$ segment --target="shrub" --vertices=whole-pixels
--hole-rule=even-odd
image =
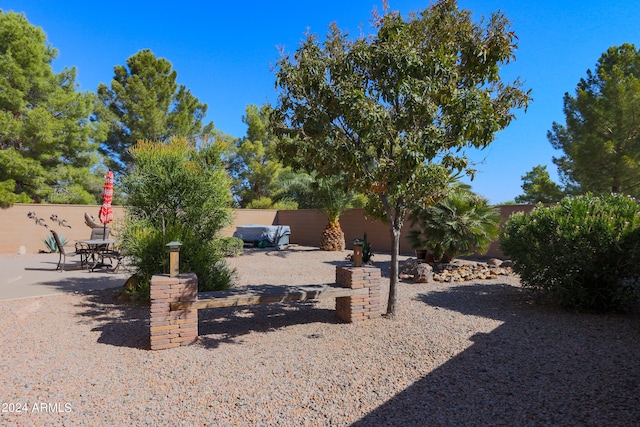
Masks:
[[[624,311],[638,298],[637,279],[640,272],[640,209],[636,201],[630,198],[617,195],[597,197],[589,194],[564,200],[550,207],[538,206],[529,214],[519,213],[512,215],[505,224],[500,240],[502,251],[514,261],[513,269],[520,275],[523,285],[549,295],[562,306],[593,311]]]
[[[274,202],[270,197],[263,196],[259,198],[254,200],[253,200],[247,204],[247,209],[264,209],[287,210],[298,210],[298,203],[295,201],[287,200],[283,200]]]
[[[362,260],[364,264],[371,264],[372,262],[372,258],[374,255],[372,251],[372,247],[370,243],[367,239],[367,235],[365,231],[362,242]]]
[[[180,252],[180,272],[194,272],[198,276],[199,292],[229,288],[232,273],[224,261],[224,252],[217,242],[218,233],[225,226],[231,223],[231,202],[230,184],[220,158],[219,147],[204,142],[197,148],[183,139],[173,139],[167,143],[140,142],[130,151],[136,164],[122,180],[122,187],[127,196],[128,205],[126,221],[120,233],[122,247],[130,259],[136,276],[140,279],[137,286],[144,292],[152,275],[169,272],[169,254],[166,244],[172,241],[182,242]]]
[[[243,252],[244,244],[243,240],[236,237],[225,237],[217,240],[217,244],[220,249],[227,257],[239,255]]]

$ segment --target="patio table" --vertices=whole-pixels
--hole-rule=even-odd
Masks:
[[[94,264],[88,269],[92,271],[96,270],[94,269],[107,265],[103,263],[104,255],[110,251],[109,247],[115,243],[115,239],[85,239],[81,240],[76,240],[77,245],[78,244],[84,245],[86,250],[86,261],[88,266],[90,258]]]

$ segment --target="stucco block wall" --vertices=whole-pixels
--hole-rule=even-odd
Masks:
[[[75,240],[88,239],[91,233],[90,228],[85,224],[84,217],[85,212],[92,215],[98,223],[99,205],[67,205],[45,204],[17,204],[9,208],[0,208],[0,253],[7,254],[15,254],[20,253],[20,248],[24,247],[25,253],[34,254],[47,249],[42,240],[51,236],[50,229],[54,229],[60,236],[65,238],[72,246]],[[113,206],[114,221],[107,226],[113,230],[124,218],[124,208],[120,206]],[[29,212],[33,212],[41,220],[39,225],[34,219],[28,217]],[[51,219],[51,215],[56,215],[60,221],[65,221],[63,226]]]
[[[0,254],[18,254],[22,246],[26,254],[33,254],[46,249],[43,240],[50,235],[49,229],[53,228],[70,243],[90,237],[90,230],[84,223],[85,212],[97,218],[100,205],[58,205],[36,204],[17,204],[9,208],[0,208]],[[327,224],[326,214],[321,210],[308,209],[294,210],[280,210],[239,209],[234,212],[234,223],[221,231],[221,236],[227,237],[232,236],[237,226],[253,224],[268,225],[288,225],[291,229],[290,243],[318,247],[322,232]],[[345,237],[347,249],[352,250],[354,239],[363,237],[365,232],[374,252],[391,252],[391,237],[388,225],[367,217],[363,209],[348,209],[341,215],[340,221]],[[499,207],[503,222],[514,212],[532,210],[534,205],[504,205]],[[414,252],[406,237],[410,229],[410,224],[407,219],[403,228],[400,241],[400,253],[409,255]],[[114,222],[108,225],[114,230],[116,240],[119,223],[124,220],[125,212],[123,206],[113,206]],[[493,242],[484,257],[504,257],[497,242]],[[40,225],[33,219],[28,217],[29,212],[33,212],[47,227]],[[59,220],[64,220],[66,226],[60,225],[50,218],[56,214]]]
[[[340,224],[345,236],[346,248],[352,251],[353,247],[352,241],[358,238],[362,239],[366,231],[368,241],[372,246],[373,251],[386,252],[391,252],[391,236],[388,225],[380,221],[367,217],[364,209],[347,209],[340,217]],[[320,237],[327,224],[327,215],[321,210],[309,210],[278,211],[277,221],[279,225],[289,225],[291,229],[290,241],[301,245],[312,246],[319,246]],[[407,223],[401,234],[400,253],[412,253],[413,251],[406,238],[409,228]]]

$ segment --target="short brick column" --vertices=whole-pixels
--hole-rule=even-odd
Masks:
[[[189,345],[197,340],[198,332],[198,318],[197,309],[188,308],[174,311],[170,311],[170,304],[176,302],[193,302],[197,301],[198,285],[198,280],[196,275],[192,273],[185,273],[172,278],[167,275],[156,275],[152,277],[150,288],[151,313],[150,318],[150,336],[151,350],[157,350]]]
[[[336,298],[336,316],[340,319],[346,322],[357,322],[378,317],[381,315],[381,306],[380,302],[381,288],[381,269],[367,266],[359,267],[344,267],[338,266],[336,269],[336,284],[339,286],[354,289],[367,288],[370,293],[363,295]]]

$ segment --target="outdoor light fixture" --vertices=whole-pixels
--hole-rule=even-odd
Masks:
[[[363,247],[364,241],[359,239],[355,239],[353,242],[354,249],[353,258],[353,263],[354,267],[361,267],[363,263]]]
[[[165,245],[170,249],[170,266],[169,277],[175,277],[179,275],[179,255],[181,243],[176,241],[172,241]]]

